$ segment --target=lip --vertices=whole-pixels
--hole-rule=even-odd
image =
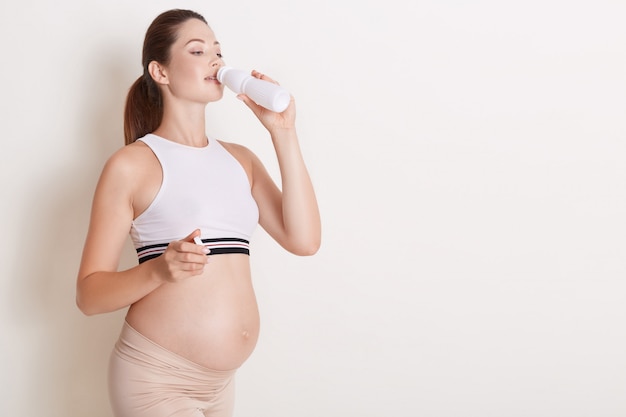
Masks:
[[[207,81],[215,81],[219,82],[218,77],[217,79],[217,75],[211,75],[204,78]]]

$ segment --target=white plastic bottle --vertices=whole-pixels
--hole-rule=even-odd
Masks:
[[[219,82],[225,85],[231,90],[237,94],[245,94],[253,100],[257,104],[278,113],[283,112],[288,106],[291,98],[289,93],[286,89],[268,81],[261,80],[251,76],[249,72],[226,66],[219,68],[217,78]]]

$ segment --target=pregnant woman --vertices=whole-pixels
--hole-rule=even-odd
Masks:
[[[258,106],[245,95],[238,96],[270,134],[280,168],[281,188],[275,184],[259,159],[244,146],[215,139],[206,133],[205,112],[207,104],[222,99],[224,87],[215,76],[224,63],[220,43],[202,15],[193,11],[174,9],[160,14],[148,28],[143,45],[143,73],[128,92],[124,118],[125,146],[113,154],[104,166],[95,191],[90,221],[77,280],[77,305],[87,316],[128,308],[126,318],[109,363],[109,396],[116,417],[224,417],[233,415],[235,372],[253,351],[259,334],[259,316],[252,284],[249,257],[249,241],[257,223],[288,252],[304,256],[316,254],[321,242],[320,218],[314,190],[300,150],[295,127],[295,104],[293,98],[285,111],[279,114]],[[117,265],[128,233],[138,253],[138,265],[120,272]],[[269,77],[252,70],[251,76],[274,83]]]

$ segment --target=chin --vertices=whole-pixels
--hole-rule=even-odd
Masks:
[[[220,94],[212,94],[208,97],[207,98],[207,104],[212,102],[216,102],[222,99],[224,95],[223,92],[218,93]]]

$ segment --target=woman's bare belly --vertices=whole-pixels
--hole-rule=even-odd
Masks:
[[[238,368],[251,354],[257,342],[259,331],[259,313],[250,275],[249,256],[240,254],[212,255],[202,275],[194,277],[175,283],[166,283],[130,307],[126,319],[131,326],[149,339],[169,350],[208,368],[218,370],[230,370]]]

